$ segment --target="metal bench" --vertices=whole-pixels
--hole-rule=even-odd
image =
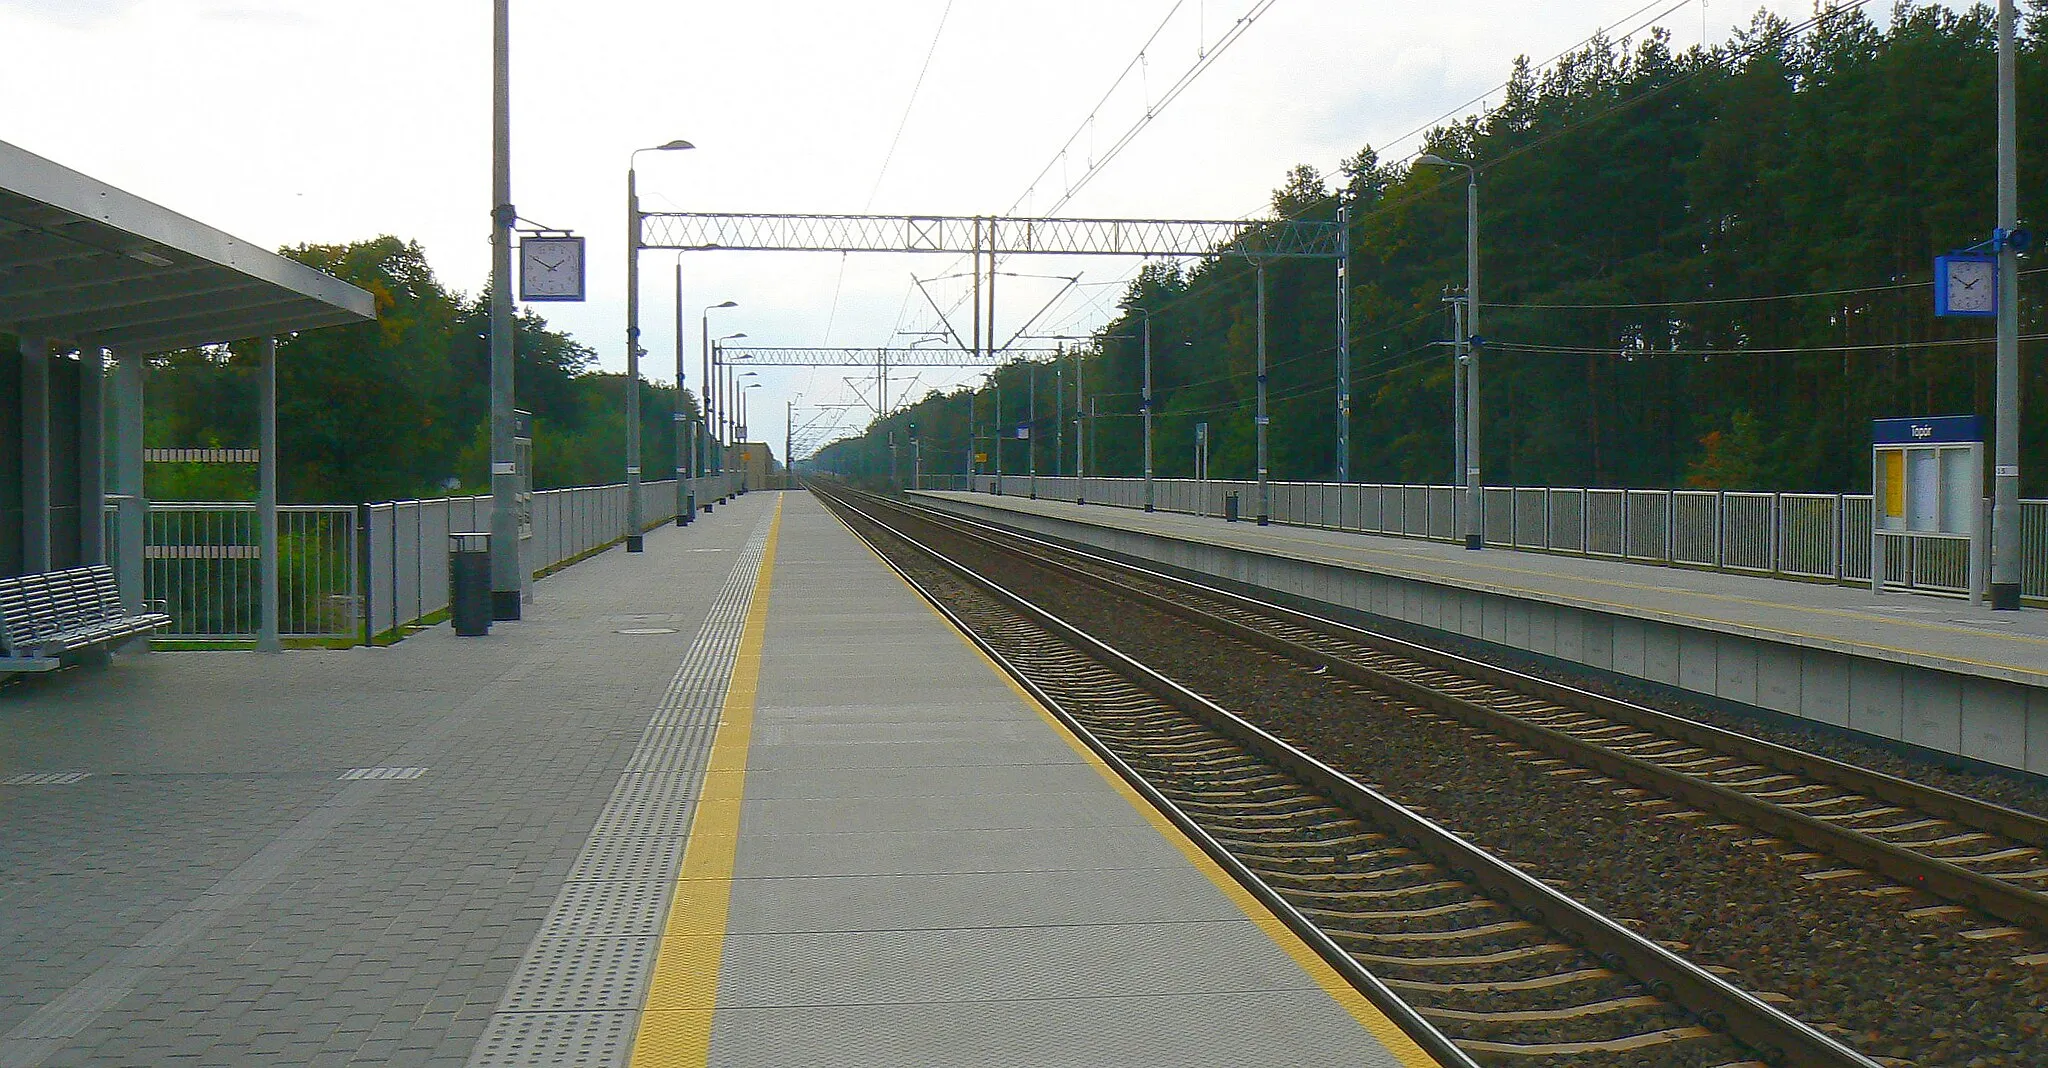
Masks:
[[[91,565],[51,572],[0,578],[0,654],[0,672],[37,672],[55,670],[81,652],[106,649],[169,625],[172,617],[159,611],[130,616],[123,607],[112,568],[105,565]]]

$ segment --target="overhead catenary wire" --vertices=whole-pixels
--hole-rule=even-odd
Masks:
[[[871,210],[898,148],[934,58],[955,0],[946,0],[923,61],[862,210],[864,214]],[[836,310],[842,293],[848,255],[842,252],[823,337],[824,344],[830,344],[832,331],[836,321]]]
[[[1632,348],[1627,346],[1555,345],[1489,340],[1485,347],[1492,350],[1561,355],[1605,355],[1638,358],[1694,358],[1793,355],[1820,353],[1843,354],[1873,352],[1896,352],[1905,349],[1952,348],[1995,344],[1995,337],[1955,338],[1830,345],[1790,346],[1755,348],[1689,349]],[[2019,336],[2022,342],[2048,341],[2048,332]]]
[[[1641,310],[1760,303],[1837,296],[1850,296],[1929,288],[1933,283],[1932,279],[1907,282],[1784,293],[1662,301],[1617,302],[1611,303],[1507,303],[1481,302],[1484,308],[1502,310]],[[2020,271],[2022,277],[2036,275],[2048,270],[2048,266]]]

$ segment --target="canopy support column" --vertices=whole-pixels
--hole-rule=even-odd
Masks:
[[[117,579],[125,609],[139,615],[145,608],[145,537],[147,502],[144,493],[143,408],[146,356],[131,350],[116,350],[114,384],[115,441],[112,460],[113,492],[117,501],[115,556],[118,564]]]
[[[277,497],[276,338],[263,338],[259,378],[259,431],[258,502],[260,573],[260,618],[257,647],[260,652],[281,652]]]
[[[24,337],[20,339],[21,361],[21,389],[22,525],[23,573],[33,574],[52,570],[52,541],[50,439],[50,347],[46,338]]]
[[[78,371],[78,485],[79,517],[78,559],[81,564],[101,564],[106,562],[106,521],[105,512],[106,470],[103,427],[104,410],[103,391],[105,368],[102,350],[96,345],[81,346]]]

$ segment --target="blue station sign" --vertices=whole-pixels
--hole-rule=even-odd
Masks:
[[[1975,444],[1984,441],[1982,418],[1973,414],[1910,418],[1890,418],[1873,420],[1873,445]]]

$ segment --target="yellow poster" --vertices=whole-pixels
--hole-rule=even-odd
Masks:
[[[1879,449],[1881,478],[1883,483],[1878,492],[1883,504],[1883,514],[1888,517],[1903,517],[1905,510],[1905,453],[1903,449]]]

